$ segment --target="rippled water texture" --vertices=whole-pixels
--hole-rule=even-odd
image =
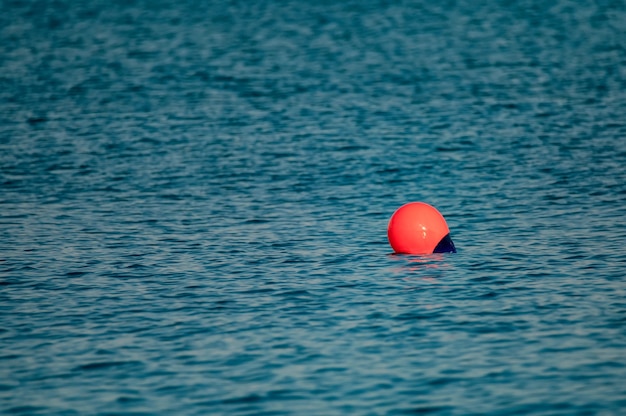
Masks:
[[[512,415],[619,415],[626,409],[626,136],[626,7],[623,1],[403,1],[116,1],[0,1],[0,413],[34,415],[112,414],[241,415]],[[386,239],[387,220],[400,204],[425,200],[445,215],[458,253],[419,257],[392,255]]]

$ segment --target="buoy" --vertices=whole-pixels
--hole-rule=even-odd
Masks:
[[[447,224],[443,216],[437,209],[430,205],[422,202],[411,202],[402,206],[394,212],[390,219],[387,232],[389,242],[396,254],[424,254],[457,252],[454,244],[450,237],[450,232]]]

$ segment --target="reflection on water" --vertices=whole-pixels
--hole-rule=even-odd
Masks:
[[[408,272],[412,274],[417,274],[432,273],[438,271],[443,272],[443,269],[450,266],[445,261],[447,256],[451,254],[437,253],[431,253],[433,254],[420,255],[392,254],[388,256],[396,263],[399,263],[397,267],[393,269],[397,273],[404,275]]]

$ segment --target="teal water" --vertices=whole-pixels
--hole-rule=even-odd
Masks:
[[[496,1],[480,5],[474,2],[377,1],[319,2],[261,0],[220,2],[0,1],[0,413],[31,415],[115,414],[240,415],[512,415],[619,415],[626,409],[626,252],[626,6],[621,1]],[[393,256],[386,240],[387,220],[397,208],[408,201],[426,201],[446,216],[458,253],[429,256]]]

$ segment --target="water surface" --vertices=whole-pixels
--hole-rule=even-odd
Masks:
[[[441,2],[328,1],[164,2],[6,1],[0,1],[0,412],[8,414],[353,415],[431,414],[436,415],[613,415],[626,409],[626,286],[624,282],[626,230],[626,8],[622,2],[556,1]],[[448,221],[458,253],[428,256],[393,256],[386,240],[387,220],[401,204],[421,200],[436,206]]]

